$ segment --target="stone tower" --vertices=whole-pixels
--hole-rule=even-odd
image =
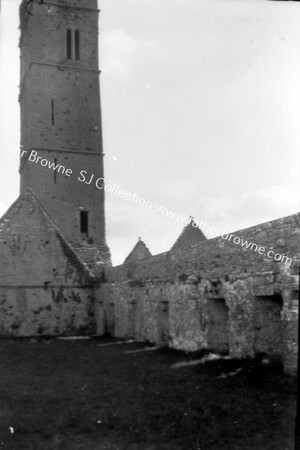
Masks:
[[[105,238],[103,155],[98,56],[98,17],[97,0],[58,0],[54,2],[45,0],[23,0],[20,7],[21,36],[20,41],[21,76],[19,101],[21,113],[21,156],[20,161],[21,193],[30,188],[51,216],[65,237],[91,267],[96,263],[109,263],[110,257]]]

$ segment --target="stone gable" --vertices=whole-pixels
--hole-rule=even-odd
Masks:
[[[27,189],[12,205],[0,221],[0,334],[9,335],[72,334],[85,329],[91,331],[94,327],[92,314],[94,293],[97,283],[95,276],[87,269],[78,255],[62,235],[53,221],[31,191]]]

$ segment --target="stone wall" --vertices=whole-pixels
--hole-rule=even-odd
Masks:
[[[103,256],[103,261],[109,262],[109,255],[105,239],[102,130],[98,52],[98,19],[97,0],[66,0],[54,2],[40,1],[30,2],[23,0],[20,9],[20,53],[21,69],[20,92],[19,96],[21,116],[21,143],[23,156],[20,161],[21,193],[28,187],[32,190],[52,217],[68,241],[75,247],[96,247]],[[83,211],[88,214],[87,231],[82,232],[81,217]],[[79,57],[75,58],[75,33],[79,33]],[[71,59],[67,52],[68,33],[71,32]],[[64,167],[53,170],[58,165]]]
[[[26,286],[22,287],[0,287],[0,336],[38,336],[86,334],[95,333],[94,310],[94,294],[93,289],[70,287],[52,288],[33,286]]]
[[[114,336],[152,342],[158,345],[168,345],[174,348],[190,351],[207,348],[222,352],[228,352],[235,357],[253,356],[258,353],[265,353],[274,358],[282,360],[288,373],[296,370],[298,298],[298,269],[300,257],[300,215],[298,214],[236,232],[233,234],[280,254],[292,258],[291,264],[269,258],[253,250],[247,249],[221,238],[212,239],[184,249],[165,253],[106,270],[106,283],[99,288],[99,299],[96,308],[98,312],[98,329],[111,332]]]
[[[0,335],[13,336],[58,335],[93,333],[96,329],[94,310],[94,298],[98,288],[95,277],[88,271],[79,257],[62,235],[52,220],[31,192],[27,190],[10,208],[0,221]]]

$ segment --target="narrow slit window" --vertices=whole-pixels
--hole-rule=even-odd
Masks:
[[[67,59],[72,59],[72,31],[71,29],[67,29],[66,40],[66,53]]]
[[[57,184],[57,173],[56,168],[57,162],[57,158],[54,158],[54,184]]]
[[[80,229],[82,234],[88,235],[88,211],[81,211],[80,214]]]
[[[80,32],[79,30],[75,30],[75,58],[76,60],[80,60]]]
[[[54,112],[54,101],[52,98],[51,103],[51,123],[53,127],[55,123]]]

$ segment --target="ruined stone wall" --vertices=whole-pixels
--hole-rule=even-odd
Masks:
[[[70,287],[52,288],[33,286],[25,286],[21,287],[0,287],[0,336],[23,336],[75,335],[95,333],[94,310],[93,304],[94,296],[93,289]]]
[[[107,279],[116,281],[128,278],[133,279],[136,275],[137,279],[160,278],[161,273],[165,277],[187,277],[191,275],[202,276],[207,275],[211,278],[226,277],[226,275],[232,279],[242,273],[260,274],[261,270],[265,272],[280,273],[282,264],[259,253],[227,240],[217,237],[177,251],[163,253],[129,265],[123,265],[113,268],[111,272],[107,270]],[[292,258],[293,262],[290,267],[290,273],[298,274],[296,260],[300,258],[300,214],[293,215],[245,229],[233,232],[234,236],[242,238],[252,243],[263,246],[267,249]]]
[[[234,233],[235,236],[239,236],[294,259],[291,265],[275,261],[250,249],[246,249],[220,238],[216,238],[190,247],[180,251],[163,253],[143,260],[106,270],[107,283],[100,288],[101,308],[107,324],[115,336],[151,341],[159,345],[168,345],[175,348],[191,351],[206,348],[222,352],[227,352],[236,357],[252,356],[258,353],[265,353],[284,362],[287,371],[295,372],[296,366],[297,332],[296,322],[298,313],[298,268],[300,257],[300,240],[299,215],[294,215]]]
[[[0,224],[0,335],[22,336],[75,334],[95,332],[94,301],[96,281],[88,271],[33,195],[28,190],[15,202],[3,217]]]

